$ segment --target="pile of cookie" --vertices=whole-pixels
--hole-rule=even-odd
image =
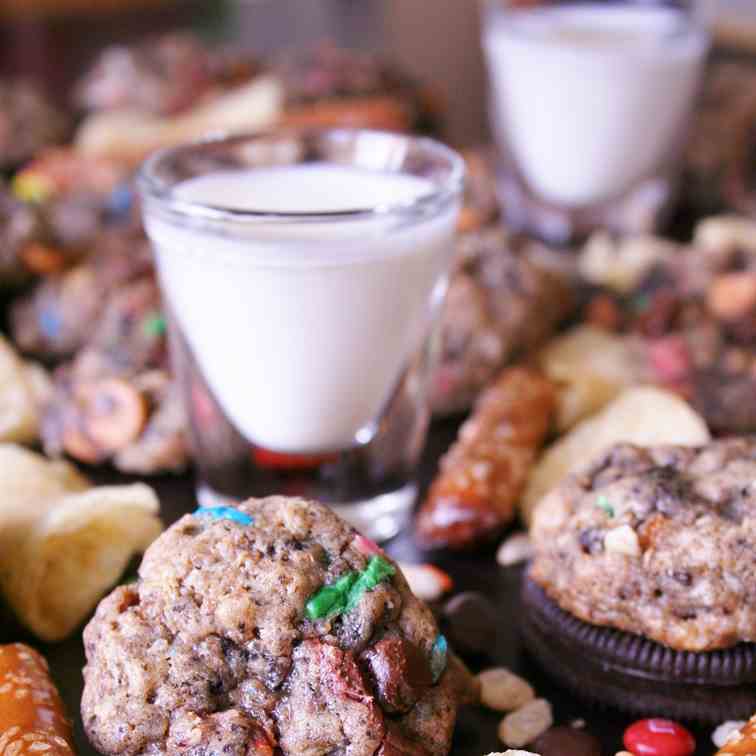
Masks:
[[[492,542],[519,519],[527,530],[506,541],[497,555],[503,567],[529,560],[522,588],[521,633],[530,653],[564,686],[587,700],[628,712],[710,724],[747,719],[756,709],[756,596],[753,591],[756,549],[756,222],[742,215],[719,215],[700,222],[688,244],[651,236],[623,239],[599,233],[573,256],[508,230],[499,222],[492,156],[484,149],[469,152],[465,203],[458,228],[456,264],[442,321],[440,362],[431,382],[436,416],[470,413],[418,512],[414,534],[423,548],[470,549]],[[439,623],[417,596],[440,599],[452,582],[436,568],[401,566],[318,504],[289,499],[261,500],[189,514],[160,537],[157,498],[146,485],[94,488],[74,468],[14,446],[0,444],[0,593],[26,627],[48,641],[72,633],[135,554],[148,549],[136,583],[121,586],[102,602],[84,637],[88,661],[81,717],[93,744],[107,754],[328,753],[429,756],[448,754],[458,705],[479,702],[502,714],[501,741],[545,756],[566,752],[566,742],[597,754],[595,739],[579,727],[554,727],[550,707],[527,682],[498,667],[473,677],[453,654],[442,631],[464,649],[448,604]],[[209,123],[230,129],[339,124],[408,130],[434,129],[440,110],[423,88],[374,57],[325,47],[308,54],[269,59],[208,47],[189,35],[171,35],[135,46],[106,49],[77,87],[68,118],[16,81],[0,84],[4,183],[0,189],[0,276],[9,296],[9,342],[0,341],[0,441],[42,446],[47,454],[143,475],[180,471],[190,464],[186,423],[166,350],[166,321],[134,188],[134,170],[147,151],[204,133]],[[689,199],[700,209],[752,213],[753,87],[734,86],[720,68],[713,73],[687,160]],[[0,754],[72,753],[70,735],[41,661],[29,648],[0,648]],[[686,730],[672,721],[644,719],[627,730],[624,747],[631,753],[690,756],[695,746]],[[750,752],[754,722],[730,733],[721,755]],[[736,140],[709,140],[717,117],[736,124]]]

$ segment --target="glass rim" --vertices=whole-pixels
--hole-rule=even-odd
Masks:
[[[238,134],[216,133],[178,145],[157,150],[144,161],[138,170],[136,183],[137,189],[142,198],[155,201],[179,217],[240,224],[338,222],[386,218],[397,215],[412,215],[440,203],[462,195],[466,170],[464,159],[456,150],[433,138],[382,130],[338,127],[334,128],[293,128],[264,130],[259,132]],[[372,207],[354,208],[332,211],[275,211],[228,207],[202,202],[181,199],[175,196],[175,188],[181,182],[168,182],[157,175],[158,168],[166,161],[208,146],[233,145],[257,141],[284,140],[330,136],[339,138],[352,137],[360,134],[369,134],[376,138],[404,141],[448,162],[450,174],[442,181],[436,182],[432,190],[408,201],[378,204]],[[396,170],[397,175],[412,175],[408,171]],[[302,165],[295,162],[290,165]]]

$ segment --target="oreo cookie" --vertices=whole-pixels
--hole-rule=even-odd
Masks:
[[[611,706],[638,716],[653,715],[713,724],[730,719],[748,719],[756,708],[756,643],[741,643],[729,649],[707,652],[681,652],[630,633],[586,623],[564,611],[546,595],[542,588],[526,575],[523,582],[522,595],[523,610],[520,627],[525,645],[550,675],[583,698],[601,707]]]

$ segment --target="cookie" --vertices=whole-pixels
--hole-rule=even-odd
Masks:
[[[348,753],[353,756],[400,753],[439,756],[449,751],[458,702],[475,698],[474,682],[449,651],[430,610],[413,595],[394,562],[324,506],[299,499],[272,497],[229,507],[206,507],[174,524],[145,554],[138,583],[121,587],[103,601],[84,634],[87,661],[81,719],[96,749],[109,755],[157,752],[173,755],[210,752],[241,756],[252,754]]]
[[[520,628],[526,647],[550,675],[582,698],[600,707],[612,706],[637,716],[658,715],[713,724],[729,719],[746,717],[756,706],[756,645],[742,644],[726,650],[696,653],[674,650],[637,635],[585,623],[559,608],[535,582],[525,577],[522,591],[523,610]]]
[[[751,524],[756,513],[756,438],[747,437],[716,440],[698,447],[674,446],[641,447],[619,443],[546,495],[535,511],[531,533],[535,550],[531,576],[561,608],[590,625],[610,627],[644,637],[677,651],[701,652],[732,648],[741,642],[756,642],[756,601],[748,589],[756,577],[756,545]]]

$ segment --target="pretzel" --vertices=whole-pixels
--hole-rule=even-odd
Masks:
[[[0,646],[0,756],[73,756],[71,727],[64,713],[60,696],[49,676],[47,663],[41,655],[26,645],[18,643]]]
[[[756,756],[756,715],[754,715],[743,727],[731,734],[716,756]]]
[[[434,547],[464,548],[493,535],[516,517],[515,505],[525,486],[531,466],[549,430],[556,407],[556,387],[536,370],[523,367],[506,369],[479,398],[471,416],[460,429],[456,442],[441,460],[440,470],[418,515],[416,526],[416,537],[423,546]]]

